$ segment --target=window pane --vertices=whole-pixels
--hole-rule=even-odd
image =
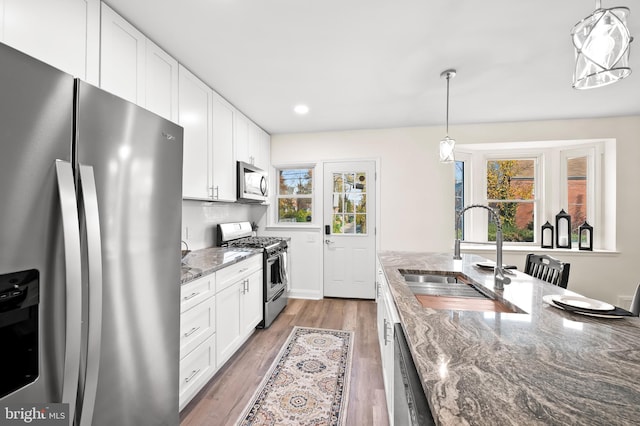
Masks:
[[[487,199],[492,200],[534,200],[534,194],[535,160],[492,160],[487,162]]]
[[[571,233],[573,242],[578,242],[578,229],[587,219],[587,170],[588,158],[586,156],[567,159],[567,175],[568,213],[571,217],[572,227]]]
[[[459,213],[461,212],[464,207],[464,167],[465,163],[462,161],[456,161],[455,164],[455,218],[457,218]],[[462,216],[460,219],[460,232],[457,238],[462,239],[464,227],[464,219]],[[454,222],[454,227],[457,226]]]
[[[278,222],[311,222],[312,218],[312,198],[298,198],[278,198]]]
[[[284,169],[279,171],[279,186],[278,190],[279,195],[301,194],[306,195],[312,194],[312,177],[313,169]]]
[[[534,203],[514,202],[493,202],[489,204],[499,215],[502,223],[503,237],[503,241],[510,242],[534,242]],[[488,236],[488,241],[496,241],[496,225],[489,215]]]
[[[365,172],[348,172],[346,173],[333,173],[333,202],[332,233],[345,235],[352,234],[367,234],[367,229],[366,222],[367,218],[366,199],[367,177]]]

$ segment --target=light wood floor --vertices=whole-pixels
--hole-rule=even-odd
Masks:
[[[366,425],[383,426],[388,425],[376,325],[376,304],[372,301],[333,299],[313,300],[290,299],[287,307],[268,329],[256,331],[245,344],[225,365],[180,414],[181,426],[207,425],[212,426],[235,424],[249,400],[253,395],[294,326],[315,327],[356,331],[346,425]]]

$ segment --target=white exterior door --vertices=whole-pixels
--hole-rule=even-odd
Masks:
[[[375,299],[375,205],[375,161],[370,161],[325,163],[324,171],[324,297],[333,297]]]

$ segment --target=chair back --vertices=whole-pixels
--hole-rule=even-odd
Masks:
[[[570,268],[570,264],[568,263],[562,262],[548,255],[538,255],[531,253],[526,256],[525,273],[534,277],[545,281],[563,288],[567,288]]]

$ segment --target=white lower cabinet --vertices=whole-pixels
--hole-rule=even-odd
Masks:
[[[181,287],[180,320],[180,364],[179,405],[180,411],[208,381],[216,371],[215,348],[215,334],[216,328],[215,319],[215,274],[211,274],[185,284]]]
[[[262,303],[263,298],[262,271],[262,255],[257,255],[245,261],[219,271],[216,283],[216,321],[218,325],[218,330],[216,338],[217,354],[217,364],[220,368],[252,333],[256,326],[262,319],[263,312]]]
[[[397,311],[382,269],[378,266],[377,271],[377,284],[378,288],[377,299],[377,325],[381,356],[381,361],[383,372],[383,379],[390,426],[394,426],[394,408],[393,404],[394,394],[394,325],[399,322]]]
[[[215,334],[213,334],[180,361],[179,407],[181,411],[186,405],[214,374],[216,370],[215,353]]]
[[[262,255],[259,254],[182,285],[181,289],[180,318],[180,360],[179,409],[182,410],[189,402],[240,347],[254,331],[257,324],[262,321],[263,309],[263,271]]]

